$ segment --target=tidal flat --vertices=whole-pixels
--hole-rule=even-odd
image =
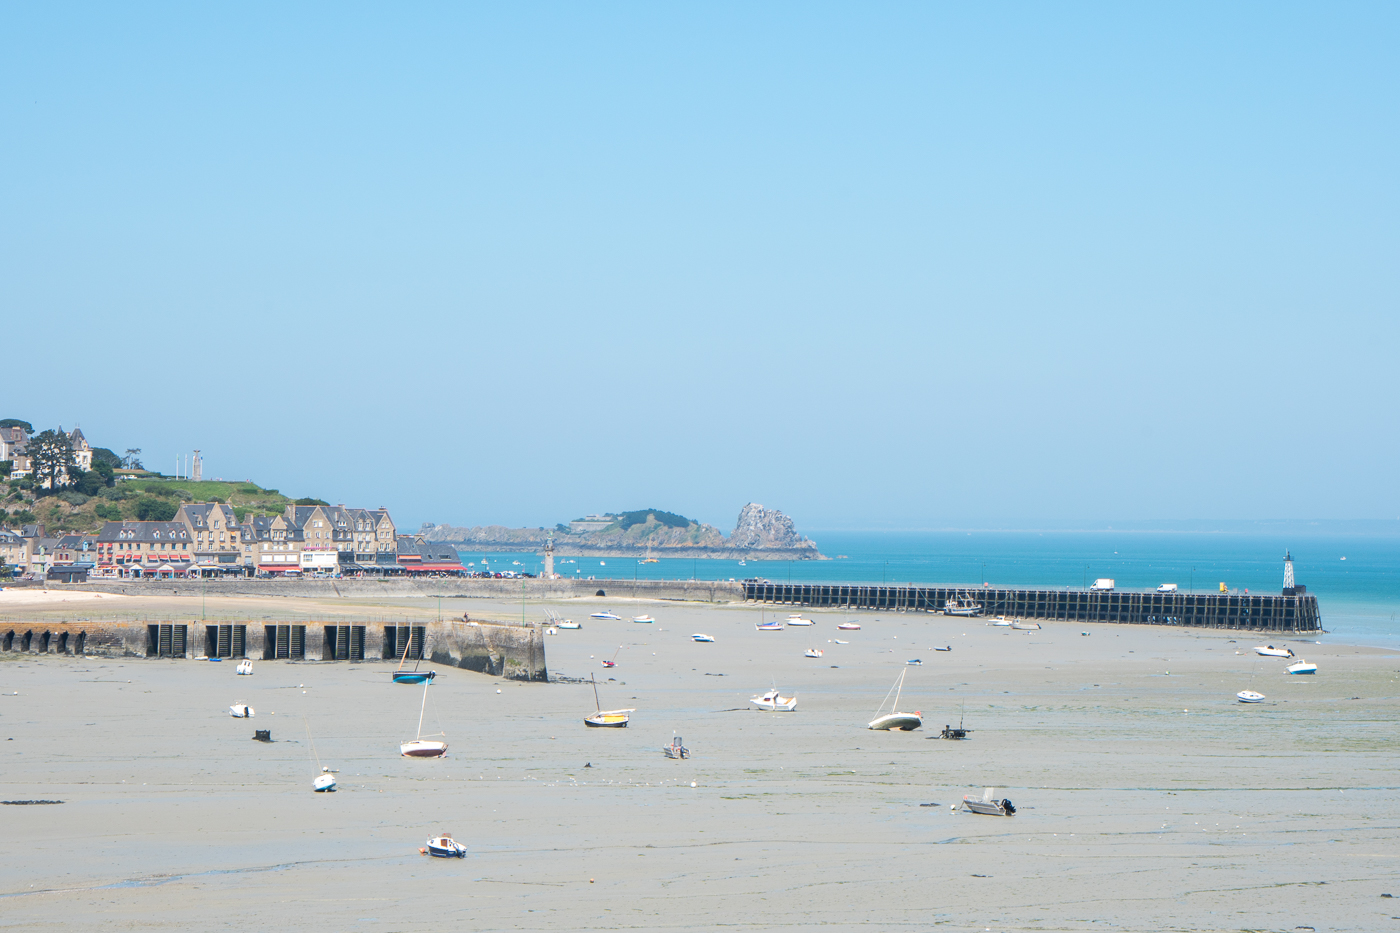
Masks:
[[[789,613],[756,607],[585,599],[524,605],[530,622],[550,608],[583,624],[547,637],[548,669],[566,683],[524,683],[443,667],[428,691],[423,732],[447,734],[446,759],[405,760],[396,746],[416,733],[423,688],[390,684],[391,663],[254,661],[253,677],[237,677],[230,662],[0,656],[0,800],[63,800],[61,804],[0,807],[0,929],[87,929],[570,930],[860,929],[881,930],[1400,930],[1398,866],[1400,654],[1371,648],[1283,641],[1320,668],[1316,676],[1287,676],[1282,660],[1257,657],[1251,647],[1281,639],[1207,630],[1050,623],[1028,632],[928,614],[808,612],[815,626],[757,633],[754,623]],[[287,598],[130,597],[89,605],[76,593],[68,604],[0,604],[4,618],[323,619],[520,618],[521,604],[483,600],[302,600]],[[921,731],[883,734],[864,728],[901,671],[907,671],[900,708],[923,713]],[[993,785],[1018,807],[1009,819],[953,811],[950,806]],[[635,707],[629,729],[587,729],[582,721],[595,707],[591,674],[604,708]],[[470,847],[464,860],[427,859],[418,847],[442,830]],[[748,710],[748,699],[775,685],[799,698],[793,714]],[[336,794],[312,793],[318,764],[339,770]],[[660,750],[679,734],[693,757],[669,761]],[[1264,704],[1242,706],[1233,695],[1246,687],[1266,694]],[[936,737],[961,720],[972,733],[962,742]],[[254,720],[231,719],[231,703],[251,704]],[[271,729],[273,743],[252,742],[253,729]],[[606,607],[624,621],[589,619]]]

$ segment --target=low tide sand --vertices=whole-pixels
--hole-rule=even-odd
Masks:
[[[1372,649],[1286,642],[1321,669],[1314,678],[1285,675],[1284,662],[1252,654],[1262,639],[1207,631],[1051,624],[1029,633],[922,614],[812,613],[813,628],[757,633],[758,608],[583,600],[552,606],[584,625],[548,638],[548,664],[555,676],[599,676],[603,707],[637,707],[628,730],[586,729],[593,689],[573,683],[523,684],[448,668],[430,688],[425,732],[444,731],[452,748],[444,761],[403,760],[396,745],[415,733],[422,689],[389,684],[390,664],[256,662],[253,677],[237,677],[232,663],[0,657],[0,799],[63,799],[61,806],[0,806],[0,928],[429,930],[775,930],[816,928],[890,930],[1400,930],[1396,712],[1400,656]],[[170,617],[329,618],[437,615],[436,600],[368,603],[130,598],[120,613]],[[902,707],[924,712],[924,730],[890,735],[864,729],[900,670],[908,670]],[[992,784],[1019,807],[1010,819],[951,812],[950,805]],[[774,684],[800,697],[794,714],[750,712],[745,701]],[[441,829],[470,846],[466,860],[426,859],[417,848]],[[308,725],[321,763],[339,769],[340,792],[313,795]],[[509,617],[520,608],[478,601],[444,601],[444,614]],[[656,616],[654,625],[589,620],[601,606]],[[966,742],[938,740],[938,729],[966,715]],[[660,750],[680,733],[694,757],[672,762]],[[1235,703],[1234,693],[1251,686],[1269,697],[1256,707]],[[235,701],[256,708],[252,722],[227,716]],[[11,617],[47,614],[34,605],[5,610]],[[253,729],[272,729],[273,745],[251,742]],[[837,632],[846,618],[860,619],[861,632]]]

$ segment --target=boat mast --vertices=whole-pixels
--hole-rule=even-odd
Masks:
[[[897,713],[900,697],[902,693],[902,684],[907,670],[907,669],[901,671],[899,678],[898,687],[896,694],[894,705],[892,708],[892,713]]]
[[[592,673],[590,673],[590,679],[593,685],[593,689],[595,694],[595,710],[601,712],[601,706],[596,687],[596,679]]]
[[[421,739],[421,727],[426,704],[426,697],[427,689],[430,683],[429,681],[425,681],[424,686],[424,691],[422,703],[420,710],[420,718],[417,733],[416,740]]]

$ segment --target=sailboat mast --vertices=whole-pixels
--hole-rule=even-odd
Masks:
[[[424,691],[422,703],[420,710],[420,717],[416,739],[421,739],[421,729],[426,703],[426,693],[430,682],[424,682]]]
[[[898,684],[894,705],[891,712],[898,712],[898,708],[900,697],[902,693],[902,685],[907,668],[906,671],[901,671]]]
[[[595,709],[601,712],[601,706],[596,687],[596,679],[593,674],[590,674],[590,679],[593,685],[593,689],[595,694]]]

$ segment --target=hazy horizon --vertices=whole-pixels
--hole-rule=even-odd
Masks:
[[[398,523],[549,525],[597,509],[664,508],[728,529],[747,501],[785,511],[803,532],[843,528],[1041,527],[1114,521],[1387,520],[1399,515],[1397,239],[1400,10],[1391,5],[950,6],[890,5],[251,7],[6,7],[0,103],[9,143],[0,151],[0,294],[12,383],[0,412],[45,427],[81,425],[94,446],[143,448],[146,466],[170,473],[177,454],[202,449],[206,473],[359,506],[389,506]]]

